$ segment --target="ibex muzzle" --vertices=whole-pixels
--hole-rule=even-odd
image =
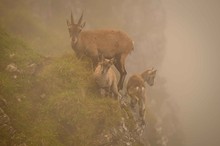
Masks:
[[[93,59],[93,66],[96,66],[98,62],[98,58],[99,54],[103,54],[105,58],[109,59],[114,58],[115,58],[115,60],[114,64],[120,74],[120,79],[118,84],[118,88],[120,91],[123,87],[123,84],[127,73],[125,67],[125,60],[128,54],[134,49],[133,42],[127,34],[121,31],[117,30],[111,30],[107,29],[101,30],[84,30],[83,32],[84,25],[85,27],[85,22],[82,23],[83,15],[83,13],[76,24],[73,18],[72,12],[71,15],[71,21],[67,20],[67,24],[69,32],[72,42],[71,41],[72,47],[78,57],[85,55]]]

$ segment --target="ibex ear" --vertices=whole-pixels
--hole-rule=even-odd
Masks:
[[[152,72],[152,70],[147,70],[148,74],[151,74]]]
[[[112,58],[111,60],[110,58],[110,63],[113,64],[114,64],[116,60],[114,59],[116,58]]]

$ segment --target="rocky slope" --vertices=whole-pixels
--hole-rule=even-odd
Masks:
[[[106,98],[100,97],[91,76],[92,72],[88,61],[77,60],[73,55],[67,55],[57,58],[48,58],[41,56],[28,47],[21,41],[12,37],[2,30],[0,32],[0,94],[1,98],[0,129],[0,145],[4,146],[10,143],[18,145],[40,145],[44,146],[49,145],[68,145],[87,146],[110,145],[118,146],[129,145],[142,145],[135,130],[136,125],[132,118],[127,118],[126,113],[117,101],[111,98]]]

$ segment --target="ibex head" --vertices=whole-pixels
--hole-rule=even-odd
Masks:
[[[86,22],[83,22],[82,24],[83,12],[80,18],[79,19],[78,23],[74,23],[74,19],[71,11],[71,20],[69,23],[69,20],[67,20],[67,24],[70,36],[71,37],[74,44],[76,44],[78,40],[78,37],[80,33],[84,27]]]
[[[151,86],[155,85],[154,84],[154,79],[156,75],[156,73],[157,69],[156,71],[153,67],[152,69],[147,70],[142,73],[141,75],[144,80],[145,81]]]
[[[114,63],[115,59],[114,61],[114,58],[110,59],[105,59],[103,55],[100,55],[99,58],[99,64],[101,67],[101,74],[106,74],[109,69]]]

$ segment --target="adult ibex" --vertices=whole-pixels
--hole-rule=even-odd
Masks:
[[[118,91],[117,84],[117,80],[116,75],[114,71],[111,67],[112,66],[114,62],[114,58],[110,59],[111,60],[103,58],[103,56],[102,55],[100,60],[101,60],[98,64],[98,65],[95,70],[94,74],[93,74],[95,81],[101,90],[104,89],[106,95],[108,95],[112,96],[112,93],[115,98],[116,96],[118,100],[119,98],[120,100],[121,96]]]
[[[115,58],[115,60],[114,64],[120,74],[120,78],[118,84],[118,88],[120,91],[123,87],[124,80],[127,73],[125,67],[125,60],[127,56],[134,48],[133,42],[129,36],[125,33],[121,31],[117,30],[110,30],[106,29],[100,30],[86,30],[82,31],[85,25],[85,22],[82,23],[83,13],[76,24],[74,21],[72,13],[71,14],[71,19],[70,23],[67,19],[67,24],[69,32],[71,39],[71,45],[76,54],[76,56],[80,57],[83,55],[85,55],[93,59],[93,66],[96,66],[98,62],[98,56],[99,54],[103,54],[105,58],[109,59],[114,58]]]
[[[154,84],[154,79],[156,74],[156,70],[152,68],[152,69],[147,70],[140,74],[136,74],[130,77],[127,84],[127,94],[131,97],[131,101],[130,104],[133,109],[136,104],[138,101],[139,109],[139,114],[142,120],[144,120],[145,110],[145,103],[146,89],[145,82],[146,82],[151,86],[155,85]]]

